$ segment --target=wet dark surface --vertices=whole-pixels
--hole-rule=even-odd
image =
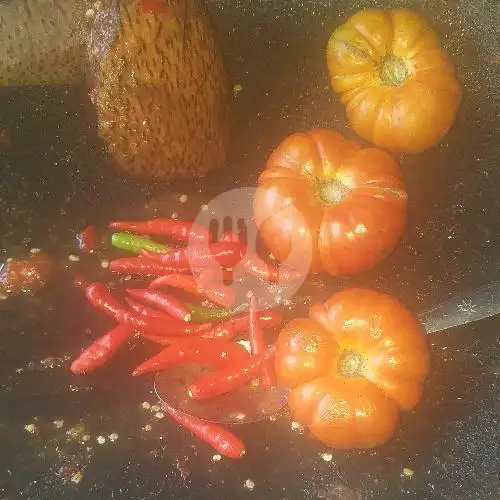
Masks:
[[[134,341],[117,355],[113,362],[93,375],[75,378],[68,371],[69,362],[83,346],[112,326],[86,304],[83,297],[63,274],[42,298],[0,303],[0,499],[172,498],[349,499],[390,498],[487,500],[500,498],[499,417],[500,317],[432,335],[433,368],[423,401],[414,412],[404,415],[397,436],[389,444],[373,451],[333,452],[292,428],[290,417],[233,428],[249,447],[244,459],[212,461],[215,452],[181,428],[142,406],[145,401],[154,407],[153,377],[133,378],[127,374],[156,348]],[[0,146],[0,243],[5,255],[20,255],[36,246],[52,252],[71,267],[67,254],[75,252],[74,233],[89,222],[101,227],[110,219],[175,214],[190,218],[214,195],[236,185],[253,185],[271,150],[287,133],[320,125],[335,128],[355,137],[345,124],[343,110],[328,90],[323,50],[331,30],[356,10],[367,5],[396,5],[402,2],[305,2],[256,2],[211,2],[234,84],[243,86],[235,99],[234,150],[228,167],[194,186],[190,181],[173,186],[141,185],[116,174],[96,134],[93,112],[85,88],[57,89],[0,89],[0,123],[9,133]],[[400,158],[411,199],[411,222],[399,248],[376,269],[354,278],[309,283],[300,296],[311,295],[318,301],[343,285],[363,285],[392,293],[417,312],[455,294],[498,279],[500,209],[499,76],[498,10],[496,2],[440,2],[437,8],[432,2],[406,2],[423,10],[442,33],[464,87],[464,100],[456,125],[440,145],[420,155]],[[180,194],[188,195],[187,203],[177,201]]]

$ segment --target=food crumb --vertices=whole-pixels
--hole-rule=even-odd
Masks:
[[[152,426],[148,424],[144,426],[143,429],[143,430],[147,432],[152,430]]]
[[[73,254],[70,254],[68,257],[68,259],[72,262],[79,262],[80,260],[81,259],[77,256]]]
[[[321,456],[324,461],[329,462],[333,459],[333,455],[330,453],[325,453],[321,454]]]
[[[156,412],[155,415],[155,417],[159,419],[163,419],[164,418],[164,414],[161,412]]]
[[[186,194],[182,194],[184,195],[181,195],[178,199],[180,203],[186,203],[188,199],[188,196]]]
[[[32,423],[30,424],[28,424],[24,427],[26,431],[32,434],[35,434],[37,431],[38,430],[36,425]]]
[[[178,214],[175,212],[171,214],[171,218],[173,219],[177,219],[178,218]]]
[[[162,409],[159,407],[161,406],[155,405],[151,407],[150,407],[152,412],[158,412]]]
[[[216,454],[212,456],[212,460],[213,462],[217,462],[221,461],[222,457],[220,454]]]
[[[62,420],[55,420],[53,423],[56,428],[61,429],[64,425],[64,421]]]
[[[95,11],[92,9],[88,9],[85,13],[86,18],[89,19],[93,18],[95,14]]]
[[[111,442],[115,442],[118,438],[119,437],[117,433],[113,433],[108,436]]]
[[[243,86],[240,84],[235,84],[233,87],[233,93],[234,95],[238,95],[239,93],[243,91]]]
[[[272,414],[269,418],[269,421],[274,422],[278,421],[277,420],[277,416],[275,413],[273,416]]]
[[[299,423],[293,420],[291,426],[292,430],[296,431],[300,433],[302,433],[304,430],[303,426]]]
[[[250,479],[247,479],[244,484],[245,488],[250,489],[248,490],[253,490],[255,486],[255,482]]]
[[[143,409],[147,409],[146,410],[151,408],[151,406],[149,402],[143,402],[141,406],[142,406]]]
[[[104,444],[106,440],[104,436],[98,436],[97,438],[97,442],[100,444]]]
[[[31,254],[36,254],[41,252],[41,249],[39,248],[32,248],[30,251]]]
[[[81,471],[77,471],[71,478],[71,482],[76,483],[74,484],[79,484],[83,478],[83,474]]]
[[[84,434],[86,435],[83,435],[81,439],[82,439],[82,442],[88,442],[90,440],[91,436],[88,434]]]
[[[102,260],[100,264],[102,268],[106,269],[110,267],[109,266],[110,264],[108,260]]]
[[[412,477],[414,475],[414,471],[412,469],[408,468],[404,467],[406,468],[403,468],[403,475],[406,477]]]

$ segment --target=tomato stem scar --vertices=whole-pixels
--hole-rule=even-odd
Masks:
[[[379,74],[382,81],[385,85],[392,86],[400,86],[409,77],[409,70],[404,58],[391,55],[384,59],[379,68]]]
[[[337,179],[329,179],[327,180],[323,180],[318,183],[318,193],[319,197],[325,204],[330,205],[335,205],[341,202],[346,195],[351,191],[347,186]]]
[[[357,352],[353,350],[344,350],[341,354],[337,364],[337,370],[341,375],[349,378],[362,376],[364,361],[363,356]]]

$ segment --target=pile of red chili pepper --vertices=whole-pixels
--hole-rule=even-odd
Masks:
[[[249,382],[257,377],[264,386],[272,387],[275,382],[274,359],[275,347],[266,345],[263,330],[282,324],[283,316],[279,309],[258,310],[256,297],[249,291],[246,303],[235,305],[234,289],[220,281],[220,274],[232,276],[235,264],[246,273],[271,283],[277,280],[290,282],[302,278],[299,274],[266,264],[258,257],[248,252],[244,243],[234,233],[225,233],[218,240],[211,236],[208,230],[190,221],[169,219],[154,219],[149,221],[134,222],[130,221],[112,222],[109,226],[111,230],[120,231],[112,235],[111,242],[114,247],[134,253],[133,257],[118,258],[110,262],[110,270],[115,273],[123,273],[148,280],[143,287],[125,290],[125,299],[121,302],[101,283],[85,283],[86,297],[91,304],[116,321],[116,326],[91,344],[71,363],[71,371],[75,374],[88,373],[105,364],[126,341],[137,333],[146,339],[162,346],[158,354],[140,364],[132,371],[134,376],[166,369],[180,363],[197,363],[213,366],[212,370],[193,382],[186,390],[189,397],[200,400],[226,393]],[[211,444],[220,453],[236,459],[245,453],[245,445],[228,430],[219,425],[207,422],[165,406],[166,413],[197,436]],[[195,300],[209,302],[209,306],[186,303],[179,299],[176,290],[192,295]],[[250,344],[250,353],[235,340],[246,333]],[[176,247],[153,241],[152,236],[175,241]]]

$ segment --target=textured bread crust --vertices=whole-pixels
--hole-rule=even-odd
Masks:
[[[190,0],[167,0],[174,10],[174,17],[140,11],[135,1],[121,5],[119,33],[103,60],[96,93],[99,132],[113,157],[118,168],[136,178],[165,181],[183,178],[203,176],[207,171],[224,163],[228,146],[230,91],[225,66],[217,46],[213,30],[206,13],[199,5]]]

